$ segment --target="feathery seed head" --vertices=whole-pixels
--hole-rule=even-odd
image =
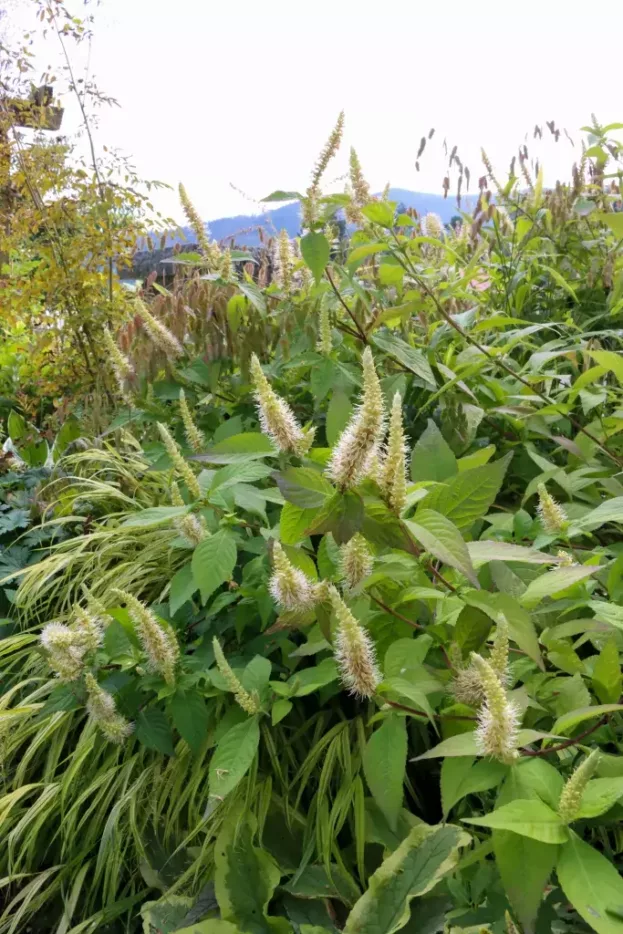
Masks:
[[[87,692],[87,710],[91,718],[97,722],[108,719],[116,714],[116,708],[114,699],[112,695],[101,687],[91,672],[86,672],[85,677],[85,684]]]
[[[378,446],[384,429],[384,407],[381,386],[375,369],[371,349],[367,346],[362,356],[363,372],[363,392],[361,404],[339,439],[327,468],[327,473],[340,489],[345,490],[353,487],[363,479],[370,455]]]
[[[450,685],[450,691],[458,703],[464,704],[476,708],[480,706],[484,698],[481,676],[477,668],[470,664],[468,667],[457,667],[455,676]]]
[[[557,555],[558,559],[561,559],[557,563],[553,568],[554,569],[558,567],[573,567],[576,563],[573,555],[563,550],[558,550]]]
[[[181,517],[175,521],[175,526],[183,538],[192,546],[196,546],[207,537],[208,534],[203,517],[198,517],[192,514],[188,514]]]
[[[183,347],[175,336],[170,332],[166,326],[152,315],[145,304],[141,299],[136,299],[135,305],[136,311],[141,320],[144,328],[149,337],[156,347],[162,351],[168,358],[173,360],[180,356],[184,353]]]
[[[370,199],[370,189],[368,184],[363,175],[360,162],[355,149],[351,147],[349,163],[349,174],[353,197],[357,205],[360,207],[366,204]]]
[[[548,492],[544,484],[539,484],[538,489],[539,502],[537,510],[542,526],[547,534],[557,535],[565,530],[568,524],[567,516],[564,509]]]
[[[67,625],[57,622],[51,622],[44,627],[40,635],[39,640],[42,647],[46,652],[48,662],[51,668],[59,679],[64,682],[71,682],[76,680],[81,676],[84,669],[84,656],[86,652],[84,648],[80,643],[78,635]]]
[[[231,249],[227,248],[222,253],[220,257],[219,271],[221,278],[229,282],[230,281],[235,279],[234,265],[232,258]]]
[[[190,447],[195,453],[199,453],[205,446],[205,439],[203,434],[197,426],[194,421],[183,389],[180,389],[179,398],[179,402],[180,412],[185,431],[186,438]]]
[[[134,724],[126,720],[123,716],[118,714],[106,720],[98,721],[98,727],[108,741],[118,744],[123,743],[132,733],[134,729]]]
[[[288,403],[274,392],[263,372],[258,357],[253,353],[250,365],[251,378],[254,386],[259,418],[262,431],[270,437],[281,451],[294,453],[300,456],[306,453],[309,449],[313,440],[314,430],[304,431],[296,419]]]
[[[290,239],[286,230],[282,229],[279,234],[276,241],[273,254],[274,273],[275,279],[279,286],[287,293],[291,292],[293,283],[292,279],[293,265],[293,257]]]
[[[94,651],[102,644],[103,638],[103,626],[99,616],[95,615],[89,610],[76,607],[74,611],[74,619],[72,623],[71,628],[76,637],[76,644],[84,648],[85,654]]]
[[[600,751],[595,749],[590,754],[574,771],[563,788],[558,807],[558,814],[565,823],[569,823],[576,819],[580,809],[582,797],[587,784],[594,773],[600,759]]]
[[[509,680],[509,670],[508,666],[509,654],[509,629],[506,617],[500,613],[498,619],[493,646],[490,654],[489,663],[497,675],[502,685],[505,686]]]
[[[312,186],[318,186],[322,176],[326,170],[330,161],[336,154],[339,148],[343,134],[344,122],[344,110],[338,116],[337,122],[319,156],[312,174]]]
[[[199,214],[189,197],[183,184],[180,182],[178,191],[181,205],[185,215],[197,239],[197,243],[203,255],[207,258],[210,254],[210,247],[209,238],[206,232],[206,226],[201,219]]]
[[[361,625],[348,608],[334,587],[331,587],[329,593],[332,608],[336,618],[337,626],[335,637],[334,654],[340,670],[342,683],[353,694],[362,698],[373,697],[380,681],[380,675],[377,665],[374,645]]]
[[[423,220],[423,226],[426,236],[437,239],[442,239],[444,231],[442,222],[439,216],[434,213],[428,213]]]
[[[123,392],[125,380],[129,378],[133,375],[133,368],[130,362],[121,351],[112,336],[108,327],[104,327],[103,332],[104,343],[110,356],[110,362],[121,391]]]
[[[340,567],[341,577],[348,590],[356,587],[371,573],[374,562],[373,556],[364,537],[360,533],[356,533],[350,540],[340,548]]]
[[[256,692],[249,693],[243,686],[227,661],[219,641],[216,636],[213,639],[213,647],[216,663],[219,671],[226,683],[229,691],[233,693],[236,701],[245,712],[251,715],[258,713],[260,709],[259,699]]]
[[[181,507],[186,506],[182,496],[180,491],[179,486],[174,479],[171,483],[171,502],[173,506],[177,507]]]
[[[279,542],[274,542],[273,549],[273,573],[270,580],[269,588],[275,602],[285,610],[306,610],[315,604],[316,598],[314,583],[299,569],[292,565]]]
[[[491,756],[506,764],[511,764],[518,758],[517,745],[517,735],[519,723],[519,715],[516,705],[508,700],[498,675],[489,662],[476,653],[471,653],[472,662],[480,674],[485,701],[479,712],[477,728],[475,732],[476,743],[482,755]]]
[[[167,452],[172,462],[177,473],[181,475],[185,482],[189,492],[194,499],[201,499],[202,495],[200,487],[197,478],[192,469],[184,457],[177,443],[166,427],[161,423],[157,423],[158,430]]]
[[[173,684],[175,680],[175,673],[180,654],[179,646],[175,634],[168,624],[159,622],[151,611],[142,603],[128,592],[120,590],[114,590],[119,599],[125,602],[131,619],[135,626],[137,635],[148,660],[151,669],[160,673],[168,684]]]
[[[402,417],[402,398],[400,393],[396,393],[393,400],[390,418],[389,431],[386,454],[382,468],[381,477],[381,485],[385,500],[396,515],[400,514],[406,503],[406,490],[407,448]]]
[[[84,584],[82,584],[82,590],[86,599],[89,611],[96,616],[102,628],[107,628],[106,627],[110,621],[110,615],[106,606],[98,599],[94,595],[90,589]]]

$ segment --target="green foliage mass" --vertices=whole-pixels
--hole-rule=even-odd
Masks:
[[[110,425],[94,437],[78,419],[67,419],[53,441],[12,409],[0,476],[0,594],[7,620],[0,631],[0,932],[182,931],[197,934],[392,934],[397,931],[623,931],[621,650],[623,623],[622,357],[617,323],[623,308],[622,215],[616,212],[621,165],[613,127],[591,126],[589,145],[570,182],[547,191],[522,159],[522,175],[498,184],[487,161],[476,208],[445,230],[435,218],[396,213],[393,202],[371,197],[354,153],[347,193],[323,194],[320,181],[341,139],[341,117],[312,175],[301,199],[306,231],[299,242],[275,241],[271,279],[205,238],[204,253],[183,257],[172,290],[146,291],[120,329],[108,335],[109,384],[119,386]],[[354,226],[352,236],[340,235],[341,211]]]

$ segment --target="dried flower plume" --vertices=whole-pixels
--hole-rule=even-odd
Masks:
[[[133,725],[117,712],[113,696],[101,687],[91,672],[87,672],[85,676],[85,684],[87,692],[87,711],[90,717],[97,725],[109,741],[121,743],[133,732]]]
[[[439,216],[434,213],[428,213],[423,220],[423,226],[426,236],[436,239],[442,239],[444,230],[442,222]]]
[[[383,432],[384,420],[384,408],[382,392],[370,348],[366,347],[362,357],[363,371],[363,392],[361,404],[337,442],[327,469],[327,473],[340,489],[345,490],[354,486],[365,476],[370,456],[377,449]]]
[[[126,604],[130,616],[135,626],[137,635],[149,662],[149,668],[160,673],[168,684],[173,684],[175,680],[175,673],[180,655],[179,645],[172,629],[165,623],[158,621],[153,613],[142,603],[132,595],[122,590],[115,590],[116,596]]]
[[[273,573],[270,580],[269,588],[275,602],[284,610],[308,610],[316,601],[315,585],[302,571],[291,563],[279,542],[275,542],[273,548]]]
[[[137,298],[135,306],[137,313],[140,318],[144,328],[149,337],[155,345],[170,359],[175,359],[184,353],[183,347],[178,340],[168,329],[164,324],[154,317],[146,306],[143,301]]]
[[[481,755],[494,757],[505,764],[511,764],[518,758],[517,745],[517,735],[519,723],[519,715],[516,705],[508,699],[497,673],[489,662],[476,653],[471,654],[472,661],[480,676],[485,700],[478,716],[478,724],[475,734],[476,742]]]
[[[177,443],[164,424],[158,423],[157,427],[168,454],[172,462],[177,473],[183,477],[189,492],[194,499],[201,499],[202,495],[200,487],[197,478],[192,469],[184,457]]]
[[[245,689],[229,664],[226,659],[219,641],[215,636],[213,639],[213,647],[216,664],[221,675],[225,681],[229,690],[233,693],[236,701],[243,710],[248,714],[253,715],[259,712],[260,706],[259,699],[256,692],[250,693]]]
[[[270,437],[281,451],[294,453],[301,456],[308,451],[313,440],[314,433],[313,429],[306,431],[300,426],[287,402],[275,393],[263,372],[258,358],[254,353],[251,359],[250,368],[262,431]]]
[[[342,138],[344,123],[344,111],[339,114],[336,124],[331,133],[316,162],[312,175],[312,182],[306,192],[306,196],[302,203],[303,213],[303,225],[309,229],[318,219],[320,194],[321,196],[320,181],[329,163],[338,151]]]
[[[329,591],[330,602],[337,621],[334,648],[334,654],[340,670],[342,683],[351,693],[363,698],[373,696],[380,681],[380,674],[377,666],[374,646],[364,629],[348,608],[335,588],[331,587]]]

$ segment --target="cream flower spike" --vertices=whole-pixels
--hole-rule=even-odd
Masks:
[[[336,617],[337,625],[334,647],[334,654],[340,670],[342,683],[353,694],[362,698],[368,698],[373,696],[381,679],[376,660],[375,650],[372,642],[362,626],[346,605],[335,588],[331,587],[329,593],[331,604]]]
[[[262,431],[272,439],[280,451],[293,453],[301,456],[307,452],[311,446],[314,435],[314,430],[305,431],[299,424],[287,402],[275,393],[263,372],[258,357],[253,353],[250,367],[260,422]]]

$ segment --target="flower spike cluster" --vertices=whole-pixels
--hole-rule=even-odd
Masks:
[[[158,429],[166,450],[177,472],[182,476],[191,495],[195,499],[201,499],[202,493],[197,478],[192,469],[185,459],[177,443],[166,427],[161,423],[157,424]]]
[[[327,473],[341,490],[347,490],[358,484],[366,473],[370,458],[378,449],[384,426],[384,406],[381,386],[375,369],[371,349],[367,346],[362,356],[363,374],[363,393],[360,405],[339,439],[327,468]]]
[[[153,316],[144,303],[138,298],[135,305],[137,314],[140,318],[144,328],[152,342],[170,359],[174,359],[180,356],[184,353],[183,347],[178,340],[168,329],[165,325]]]
[[[181,389],[179,395],[179,401],[180,413],[184,427],[186,438],[191,449],[196,453],[201,452],[205,446],[205,439],[203,434],[197,426],[194,421],[183,389]]]
[[[566,529],[568,523],[568,519],[564,509],[548,492],[544,484],[539,484],[538,489],[539,502],[537,510],[542,525],[546,533],[554,535],[558,535]]]
[[[127,357],[121,351],[107,326],[103,330],[104,343],[110,358],[110,362],[121,393],[125,395],[125,381],[133,375],[133,368]]]
[[[245,712],[251,715],[258,713],[260,709],[259,699],[256,692],[250,693],[245,689],[226,659],[219,641],[216,636],[213,639],[213,647],[216,663],[219,671],[226,683],[228,688],[234,695],[236,701]]]
[[[600,759],[600,751],[595,749],[590,754],[574,771],[563,788],[558,807],[558,814],[565,823],[569,823],[576,819],[580,809],[582,797],[587,784],[594,773]]]
[[[103,636],[103,626],[98,616],[77,606],[74,611],[74,619],[70,625],[54,621],[44,626],[39,638],[40,643],[46,654],[49,665],[61,681],[68,683],[79,679],[84,672],[87,656],[95,651],[101,645]]]
[[[319,329],[317,345],[317,350],[327,357],[331,352],[332,348],[332,338],[331,327],[328,308],[324,304],[321,308],[319,316]]]
[[[269,588],[275,602],[284,610],[290,611],[295,610],[303,611],[312,607],[316,601],[316,589],[314,584],[304,573],[290,562],[279,542],[274,542],[273,549],[273,563],[274,569],[270,581]]]
[[[380,674],[377,665],[374,646],[364,629],[341,598],[334,586],[329,588],[329,597],[337,624],[334,649],[334,654],[340,670],[342,683],[353,694],[362,698],[368,698],[374,695],[380,680]]]
[[[175,635],[171,627],[158,621],[153,613],[131,594],[121,590],[115,590],[116,596],[126,604],[130,616],[136,628],[137,635],[149,662],[149,667],[160,674],[169,685],[175,683],[175,674],[180,655],[180,649]]]
[[[519,715],[516,705],[507,699],[503,685],[492,665],[476,653],[471,653],[472,662],[480,675],[484,697],[484,703],[478,715],[478,724],[475,734],[476,742],[481,754],[495,758],[506,764],[511,764],[518,758],[517,745],[517,737],[519,722]]]
[[[287,402],[275,393],[263,372],[258,357],[253,354],[250,367],[260,422],[262,431],[272,439],[280,451],[293,453],[302,456],[308,451],[312,443],[314,435],[314,429],[306,431],[300,426]]]
[[[406,490],[407,448],[402,417],[402,399],[400,393],[396,393],[393,400],[390,419],[388,439],[386,452],[381,471],[380,483],[384,498],[389,506],[395,514],[399,516],[406,503]]]
[[[87,712],[91,718],[109,741],[116,743],[121,743],[133,732],[133,724],[129,723],[123,716],[118,713],[113,696],[101,687],[91,672],[87,672],[85,676],[85,684],[87,692]]]
[[[340,548],[340,569],[341,577],[347,589],[354,589],[371,573],[374,562],[373,557],[364,538],[360,533],[356,533],[350,540]]]

